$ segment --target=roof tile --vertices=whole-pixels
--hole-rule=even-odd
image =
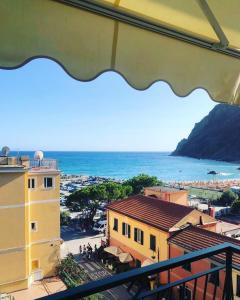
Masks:
[[[240,247],[240,241],[233,238],[222,235],[218,233],[212,232],[198,227],[190,226],[175,233],[168,239],[168,243],[177,245],[186,250],[190,251],[194,251],[209,247],[218,245],[226,242],[234,244]],[[233,255],[233,263],[240,264],[240,255]],[[225,255],[217,255],[215,258],[218,260],[225,260]]]
[[[113,202],[107,208],[110,210],[112,210],[147,224],[165,231],[167,231],[172,227],[184,217],[190,213],[194,209],[189,207],[157,199],[153,197],[149,197],[141,195],[136,195],[128,198]]]

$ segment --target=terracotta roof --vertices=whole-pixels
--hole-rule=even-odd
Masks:
[[[227,242],[240,246],[240,241],[233,238],[229,237],[197,227],[189,226],[184,229],[174,233],[168,240],[169,243],[177,245],[186,250],[190,251],[194,251],[213,246]],[[240,255],[233,255],[233,263],[240,264]],[[214,258],[221,261],[225,259],[225,255],[218,255]]]
[[[141,195],[137,195],[122,200],[116,201],[110,204],[107,208],[132,218],[139,221],[160,229],[166,231],[168,231],[172,227],[184,217],[195,209],[189,207],[165,201],[151,197]]]

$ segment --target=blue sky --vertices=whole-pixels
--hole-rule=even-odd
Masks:
[[[38,149],[47,150],[98,151],[166,151],[173,150],[178,142],[189,134],[195,123],[199,121],[216,105],[203,90],[197,90],[187,97],[183,98],[177,97],[166,83],[158,82],[145,91],[137,91],[130,87],[120,75],[112,72],[104,73],[93,81],[86,83],[77,81],[68,76],[59,65],[49,60],[40,59],[31,62],[20,69],[8,71],[0,70],[1,127],[0,134],[0,146],[7,145],[13,150],[34,150]]]

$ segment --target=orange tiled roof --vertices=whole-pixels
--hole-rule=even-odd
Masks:
[[[169,244],[174,244],[186,250],[190,251],[194,251],[213,246],[227,242],[240,246],[240,241],[233,238],[222,235],[218,233],[212,232],[198,227],[191,226],[174,233],[168,240]],[[233,263],[240,264],[240,255],[233,255]],[[225,255],[218,255],[214,258],[221,261],[225,259]]]
[[[141,195],[136,195],[122,200],[116,201],[106,207],[110,210],[115,211],[139,221],[160,229],[166,231],[168,231],[172,227],[184,217],[190,213],[194,209],[189,207],[181,205],[160,200],[153,197],[149,197]]]

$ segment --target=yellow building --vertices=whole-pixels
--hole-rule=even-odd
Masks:
[[[144,189],[144,195],[146,196],[150,196],[155,197],[168,202],[171,202],[183,205],[188,206],[188,191],[182,189],[182,190],[174,188],[165,187],[161,186],[157,186],[155,187],[148,187]]]
[[[141,266],[146,261],[155,262],[165,260],[169,258],[169,246],[167,241],[172,233],[190,224],[202,227],[206,227],[214,232],[216,224],[216,220],[209,216],[192,208],[152,197],[141,195],[137,195],[122,200],[116,201],[108,206],[108,222],[107,233],[110,246],[114,246],[118,247],[124,252],[130,253],[134,259],[134,265]]]
[[[39,159],[31,160],[27,157],[18,158],[14,157],[0,156],[0,267],[0,293],[9,292],[27,288],[30,286],[33,281],[54,275],[59,260],[60,240],[60,215],[59,200],[60,174],[57,168],[56,161],[52,160],[41,160],[41,152],[38,152]]]

